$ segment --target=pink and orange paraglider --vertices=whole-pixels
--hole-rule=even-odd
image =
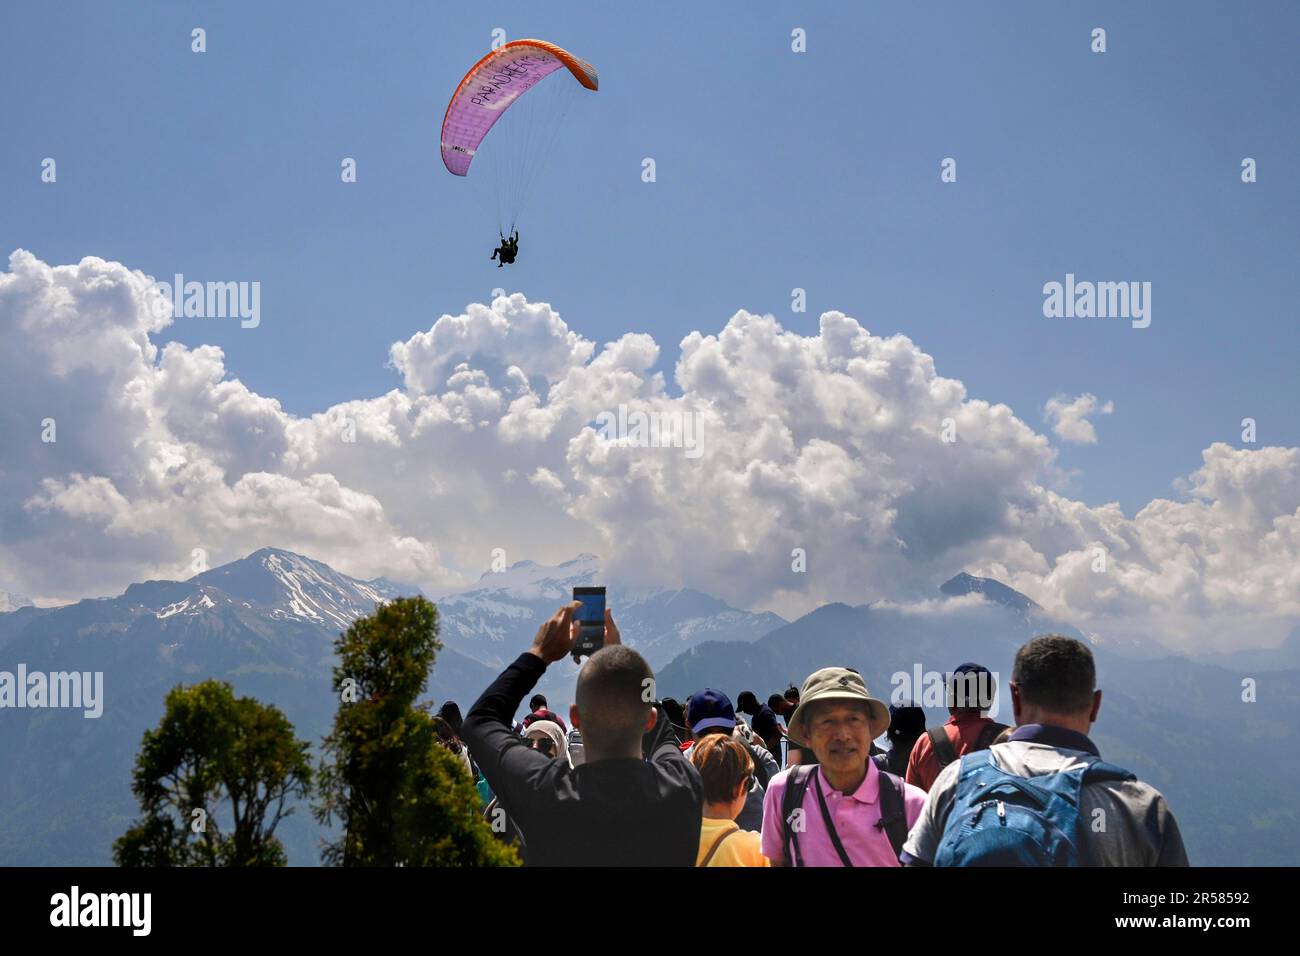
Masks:
[[[506,43],[484,56],[468,71],[455,90],[446,109],[441,130],[441,155],[446,168],[456,176],[467,176],[489,132],[505,118],[482,154],[490,168],[475,173],[492,179],[497,198],[499,225],[505,235],[512,229],[532,183],[538,165],[554,144],[557,130],[572,100],[571,91],[584,88],[593,92],[599,88],[596,68],[555,44],[536,39],[523,39]],[[563,70],[570,74],[553,80],[542,92],[535,89],[553,73]]]

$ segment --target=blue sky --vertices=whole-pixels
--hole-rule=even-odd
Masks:
[[[907,333],[975,397],[1006,404],[1039,431],[1047,398],[1089,392],[1116,404],[1093,446],[1061,445],[1061,465],[1078,471],[1068,493],[1090,505],[1117,499],[1129,514],[1196,467],[1211,441],[1238,443],[1242,417],[1258,419],[1260,444],[1300,445],[1296,380],[1300,186],[1296,179],[1299,7],[1282,3],[1004,4],[505,4],[75,4],[6,4],[0,14],[0,73],[10,94],[0,118],[0,249],[26,248],[51,265],[96,255],[154,275],[261,281],[262,326],[176,322],[162,339],[221,345],[232,375],[300,415],[398,386],[386,349],[501,285],[552,305],[582,335],[603,342],[630,330],[653,334],[670,374],[682,335],[718,331],[736,309],[773,313],[786,327],[812,334],[822,310],[841,309],[878,334]],[[599,66],[602,90],[583,103],[523,222],[520,262],[499,272],[487,262],[496,224],[438,158],[438,125],[451,88],[489,44],[492,28],[555,40]],[[1118,321],[1044,319],[1041,286],[1068,273],[1097,280],[1144,280],[1153,283],[1153,324],[1143,331]],[[1259,161],[1259,183],[1242,185],[1238,166],[1245,155]],[[57,189],[38,181],[43,157],[58,159]],[[357,157],[360,182],[339,183],[341,157]],[[209,53],[189,52],[189,30],[206,27]],[[958,183],[939,183],[939,161],[957,158]],[[1088,51],[1093,26],[1108,29],[1108,53]],[[790,52],[791,28],[807,30],[808,53]],[[791,288],[807,289],[808,312],[790,312]],[[655,157],[659,181],[641,183],[640,161]]]

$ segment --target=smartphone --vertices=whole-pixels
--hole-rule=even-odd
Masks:
[[[576,613],[576,619],[579,626],[578,635],[572,652],[575,662],[584,656],[590,657],[604,646],[606,587],[573,587],[573,600],[581,604]]]

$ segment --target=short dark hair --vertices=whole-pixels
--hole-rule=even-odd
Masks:
[[[685,713],[683,705],[674,698],[668,697],[662,699],[660,702],[669,717],[671,723],[677,726],[682,727],[686,726]]]
[[[435,715],[431,721],[440,745],[458,755],[461,751],[461,745],[458,741],[456,733],[445,718]]]
[[[894,742],[914,740],[926,731],[926,721],[924,709],[911,702],[902,705],[890,706],[891,719],[887,732],[887,738]]]
[[[736,704],[737,708],[747,713],[751,710],[758,710],[758,701],[756,695],[751,691],[747,690],[741,692],[737,698]]]
[[[793,684],[788,687],[784,693],[784,698],[797,704],[800,698],[800,689]]]
[[[644,696],[653,678],[653,673],[644,658],[634,650],[620,644],[604,647],[591,656],[579,672],[575,690],[575,703],[579,711],[582,733],[586,747],[604,751],[624,749],[641,739],[652,705]]]
[[[779,709],[784,707],[786,702],[784,696],[775,693],[770,695],[767,702],[768,707],[776,711]]]
[[[546,697],[540,693],[534,695],[529,702],[529,708],[533,713],[539,709],[548,707],[548,703]]]
[[[1091,708],[1096,687],[1095,663],[1091,650],[1081,641],[1060,635],[1050,634],[1035,637],[1020,648],[1015,657],[1012,678],[1024,703],[1055,713],[1076,714]]]
[[[457,736],[459,736],[463,722],[462,714],[456,702],[452,701],[445,701],[439,709],[438,715],[446,721]]]

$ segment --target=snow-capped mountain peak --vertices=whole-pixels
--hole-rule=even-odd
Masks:
[[[585,553],[552,567],[524,559],[498,572],[488,571],[469,589],[445,594],[437,601],[445,644],[487,665],[498,668],[528,646],[539,624],[572,598],[573,587],[607,585],[607,605],[616,619],[624,643],[641,651],[653,667],[661,665],[682,651],[704,641],[753,640],[786,622],[775,614],[756,614],[730,607],[723,601],[692,590],[627,586],[633,582],[606,579],[597,556]]]
[[[573,587],[594,585],[601,582],[601,560],[595,555],[585,553],[555,566],[544,566],[530,560],[521,560],[501,571],[487,570],[473,587],[457,593],[463,597],[475,594],[508,591],[513,597],[523,600],[557,599],[563,601],[569,598]]]
[[[371,613],[377,603],[401,596],[399,589],[385,580],[361,581],[340,573],[320,562],[283,549],[264,548],[246,557],[199,574],[187,583],[215,588],[241,603],[250,603],[270,608],[273,616],[299,618],[342,630],[358,617]],[[203,606],[197,595],[189,604]]]
[[[941,592],[950,596],[960,596],[971,593],[979,593],[986,600],[1024,613],[1043,610],[1038,604],[1023,594],[994,579],[973,576],[963,571],[947,581],[940,588]]]
[[[27,597],[3,590],[0,590],[0,613],[10,612],[20,608],[33,606],[33,602]]]

